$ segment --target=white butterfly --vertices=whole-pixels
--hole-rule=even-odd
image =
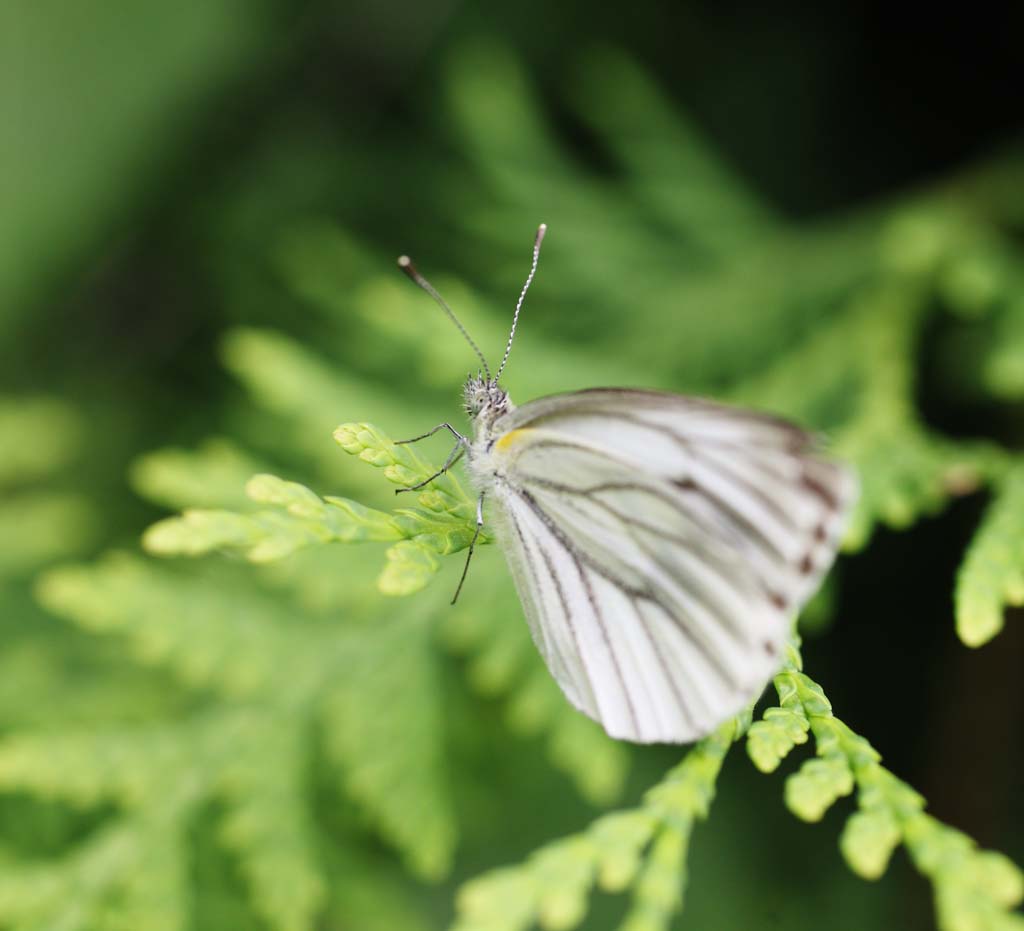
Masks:
[[[496,504],[495,534],[505,554],[539,652],[569,701],[614,737],[637,742],[688,742],[704,735],[756,698],[779,666],[791,622],[832,563],[857,484],[849,469],[818,456],[812,435],[780,419],[700,399],[637,389],[593,389],[542,398],[516,408],[498,381],[508,359],[521,307],[536,270],[546,226],[540,225],[535,242],[532,267],[518,301],[504,358],[493,378],[481,352],[444,301],[404,255],[398,264],[444,308],[480,358],[484,372],[468,379],[463,396],[475,430],[470,440],[446,422],[411,443],[446,428],[457,441],[439,476],[465,454],[478,493],[477,536],[482,526],[485,497]]]

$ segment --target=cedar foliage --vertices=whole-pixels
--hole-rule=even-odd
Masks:
[[[843,795],[856,798],[837,839],[842,858],[859,877],[879,879],[899,846],[932,887],[937,926],[947,931],[1022,929],[1020,869],[927,813],[925,799],[882,763],[876,749],[835,715],[824,690],[803,671],[797,638],[774,684],[778,704],[725,723],[623,808],[629,765],[652,766],[568,708],[535,654],[503,567],[483,553],[458,606],[448,609],[449,584],[472,534],[473,504],[455,474],[396,504],[387,484],[409,485],[434,471],[432,448],[392,445],[451,415],[466,348],[372,244],[320,206],[349,196],[329,176],[345,164],[338,142],[311,129],[297,142],[272,137],[214,209],[207,247],[227,312],[242,322],[223,333],[221,361],[243,390],[226,404],[218,435],[192,448],[162,448],[137,457],[130,478],[137,495],[173,512],[145,531],[146,556],[125,543],[97,559],[66,563],[102,535],[103,507],[75,490],[74,473],[92,422],[70,399],[8,398],[0,406],[0,527],[0,583],[12,633],[1,662],[12,701],[40,711],[7,716],[0,744],[0,793],[29,807],[10,823],[1,853],[0,926],[26,931],[177,931],[197,927],[421,929],[447,921],[428,884],[459,881],[452,926],[460,931],[576,928],[601,891],[626,896],[625,931],[667,929],[683,907],[694,824],[716,831],[712,801],[732,744],[742,743],[757,769],[770,774],[802,743],[814,749],[785,779],[782,801],[800,820],[818,822]],[[959,387],[981,399],[1018,400],[1024,392],[1024,283],[1016,233],[1024,219],[1019,158],[1000,156],[915,193],[822,222],[783,219],[739,180],[636,63],[608,48],[573,61],[563,102],[617,166],[615,183],[578,163],[559,139],[524,70],[502,45],[466,42],[452,52],[439,90],[461,176],[454,180],[445,158],[423,155],[422,172],[469,209],[433,211],[450,234],[449,268],[461,268],[458,246],[499,258],[517,281],[538,219],[551,225],[541,270],[506,377],[516,399],[596,384],[633,384],[712,394],[778,412],[827,432],[837,453],[857,466],[863,490],[845,545],[850,553],[868,548],[879,525],[903,531],[964,495],[988,493],[986,515],[965,548],[948,619],[965,645],[976,648],[1001,632],[1005,606],[1024,603],[1024,465],[1008,443],[946,435],[925,421],[916,404],[925,329],[941,324],[981,333],[968,354],[944,359]],[[491,856],[504,805],[526,817],[530,796],[499,797],[499,771],[543,756],[597,812],[508,866]],[[482,346],[502,346],[508,315],[466,282],[430,273]],[[28,583],[45,612],[70,624],[41,646],[21,629],[41,618],[18,592]],[[843,616],[842,564],[830,603],[819,611]],[[563,307],[587,321],[560,331],[550,319]],[[306,143],[321,147],[312,180]]]

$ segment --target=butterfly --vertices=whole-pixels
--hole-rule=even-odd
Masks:
[[[597,388],[544,397],[516,407],[499,383],[510,353],[524,299],[536,272],[545,225],[536,234],[531,268],[516,305],[505,354],[493,377],[483,354],[443,299],[405,255],[398,260],[403,271],[441,306],[477,354],[482,367],[464,386],[465,409],[474,426],[469,438],[445,422],[407,444],[447,429],[456,445],[437,474],[403,492],[422,488],[464,457],[478,495],[475,532],[456,594],[458,598],[484,519],[484,499],[494,502],[494,535],[504,553],[536,645],[554,679],[573,706],[601,724],[610,737],[641,743],[685,743],[702,737],[753,701],[780,667],[792,619],[817,588],[834,559],[857,488],[852,470],[819,454],[815,436],[782,419],[698,398],[631,388]]]

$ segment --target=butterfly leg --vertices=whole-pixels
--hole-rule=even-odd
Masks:
[[[447,472],[449,468],[457,462],[469,444],[469,440],[445,421],[426,433],[406,440],[394,441],[396,445],[406,445],[429,437],[443,429],[447,429],[456,440],[456,445],[439,471],[423,481],[413,486],[397,489],[396,494],[420,489]]]
[[[467,557],[460,580],[452,600],[451,604],[455,604],[460,593],[467,575],[470,562],[477,541],[481,532],[483,525],[483,511],[484,493],[481,493],[477,503],[476,526],[474,534],[469,545]]]
[[[448,423],[444,422],[424,434],[409,439],[398,441],[394,441],[394,445],[404,445],[416,442],[431,436],[443,429],[447,429],[462,447],[469,445],[469,440]]]
[[[420,489],[448,471],[461,457],[465,451],[465,447],[461,439],[453,449],[446,460],[441,469],[426,479],[415,485],[394,490],[396,494]]]

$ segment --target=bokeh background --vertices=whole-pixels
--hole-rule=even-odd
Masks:
[[[853,305],[896,283],[924,309],[893,352],[906,384],[879,408],[904,418],[864,456],[879,477],[853,553],[804,625],[806,663],[846,721],[873,742],[893,770],[923,792],[937,816],[1023,861],[1024,632],[1014,617],[995,641],[973,652],[956,637],[952,593],[958,565],[989,501],[982,481],[942,482],[977,443],[1014,451],[1024,438],[1024,170],[1019,63],[1020,12],[982,4],[953,14],[873,4],[520,4],[109,0],[80,4],[12,2],[0,27],[0,362],[0,926],[23,929],[388,929],[445,927],[459,882],[583,826],[613,804],[631,804],[681,755],[678,749],[616,747],[531,695],[536,671],[499,555],[486,547],[454,613],[444,607],[462,558],[447,560],[432,586],[410,600],[385,599],[374,587],[381,550],[334,546],[264,569],[217,557],[190,564],[144,558],[137,542],[148,524],[183,506],[245,507],[244,478],[261,469],[386,508],[391,491],[379,473],[350,461],[330,439],[341,421],[371,421],[396,437],[453,417],[472,356],[442,315],[393,268],[396,254],[411,253],[493,358],[500,352],[538,221],[550,230],[505,381],[515,399],[599,384],[637,384],[761,402],[831,432],[851,419],[855,382],[893,361],[834,324]],[[683,928],[932,928],[930,889],[899,853],[884,880],[870,885],[848,872],[835,843],[849,804],[810,827],[785,811],[780,776],[762,777],[738,748],[727,761],[710,821],[695,833]],[[365,652],[327,667],[314,658],[354,628],[367,633]],[[586,927],[613,927],[623,903],[600,895]],[[902,441],[919,428],[935,441],[913,461]]]

